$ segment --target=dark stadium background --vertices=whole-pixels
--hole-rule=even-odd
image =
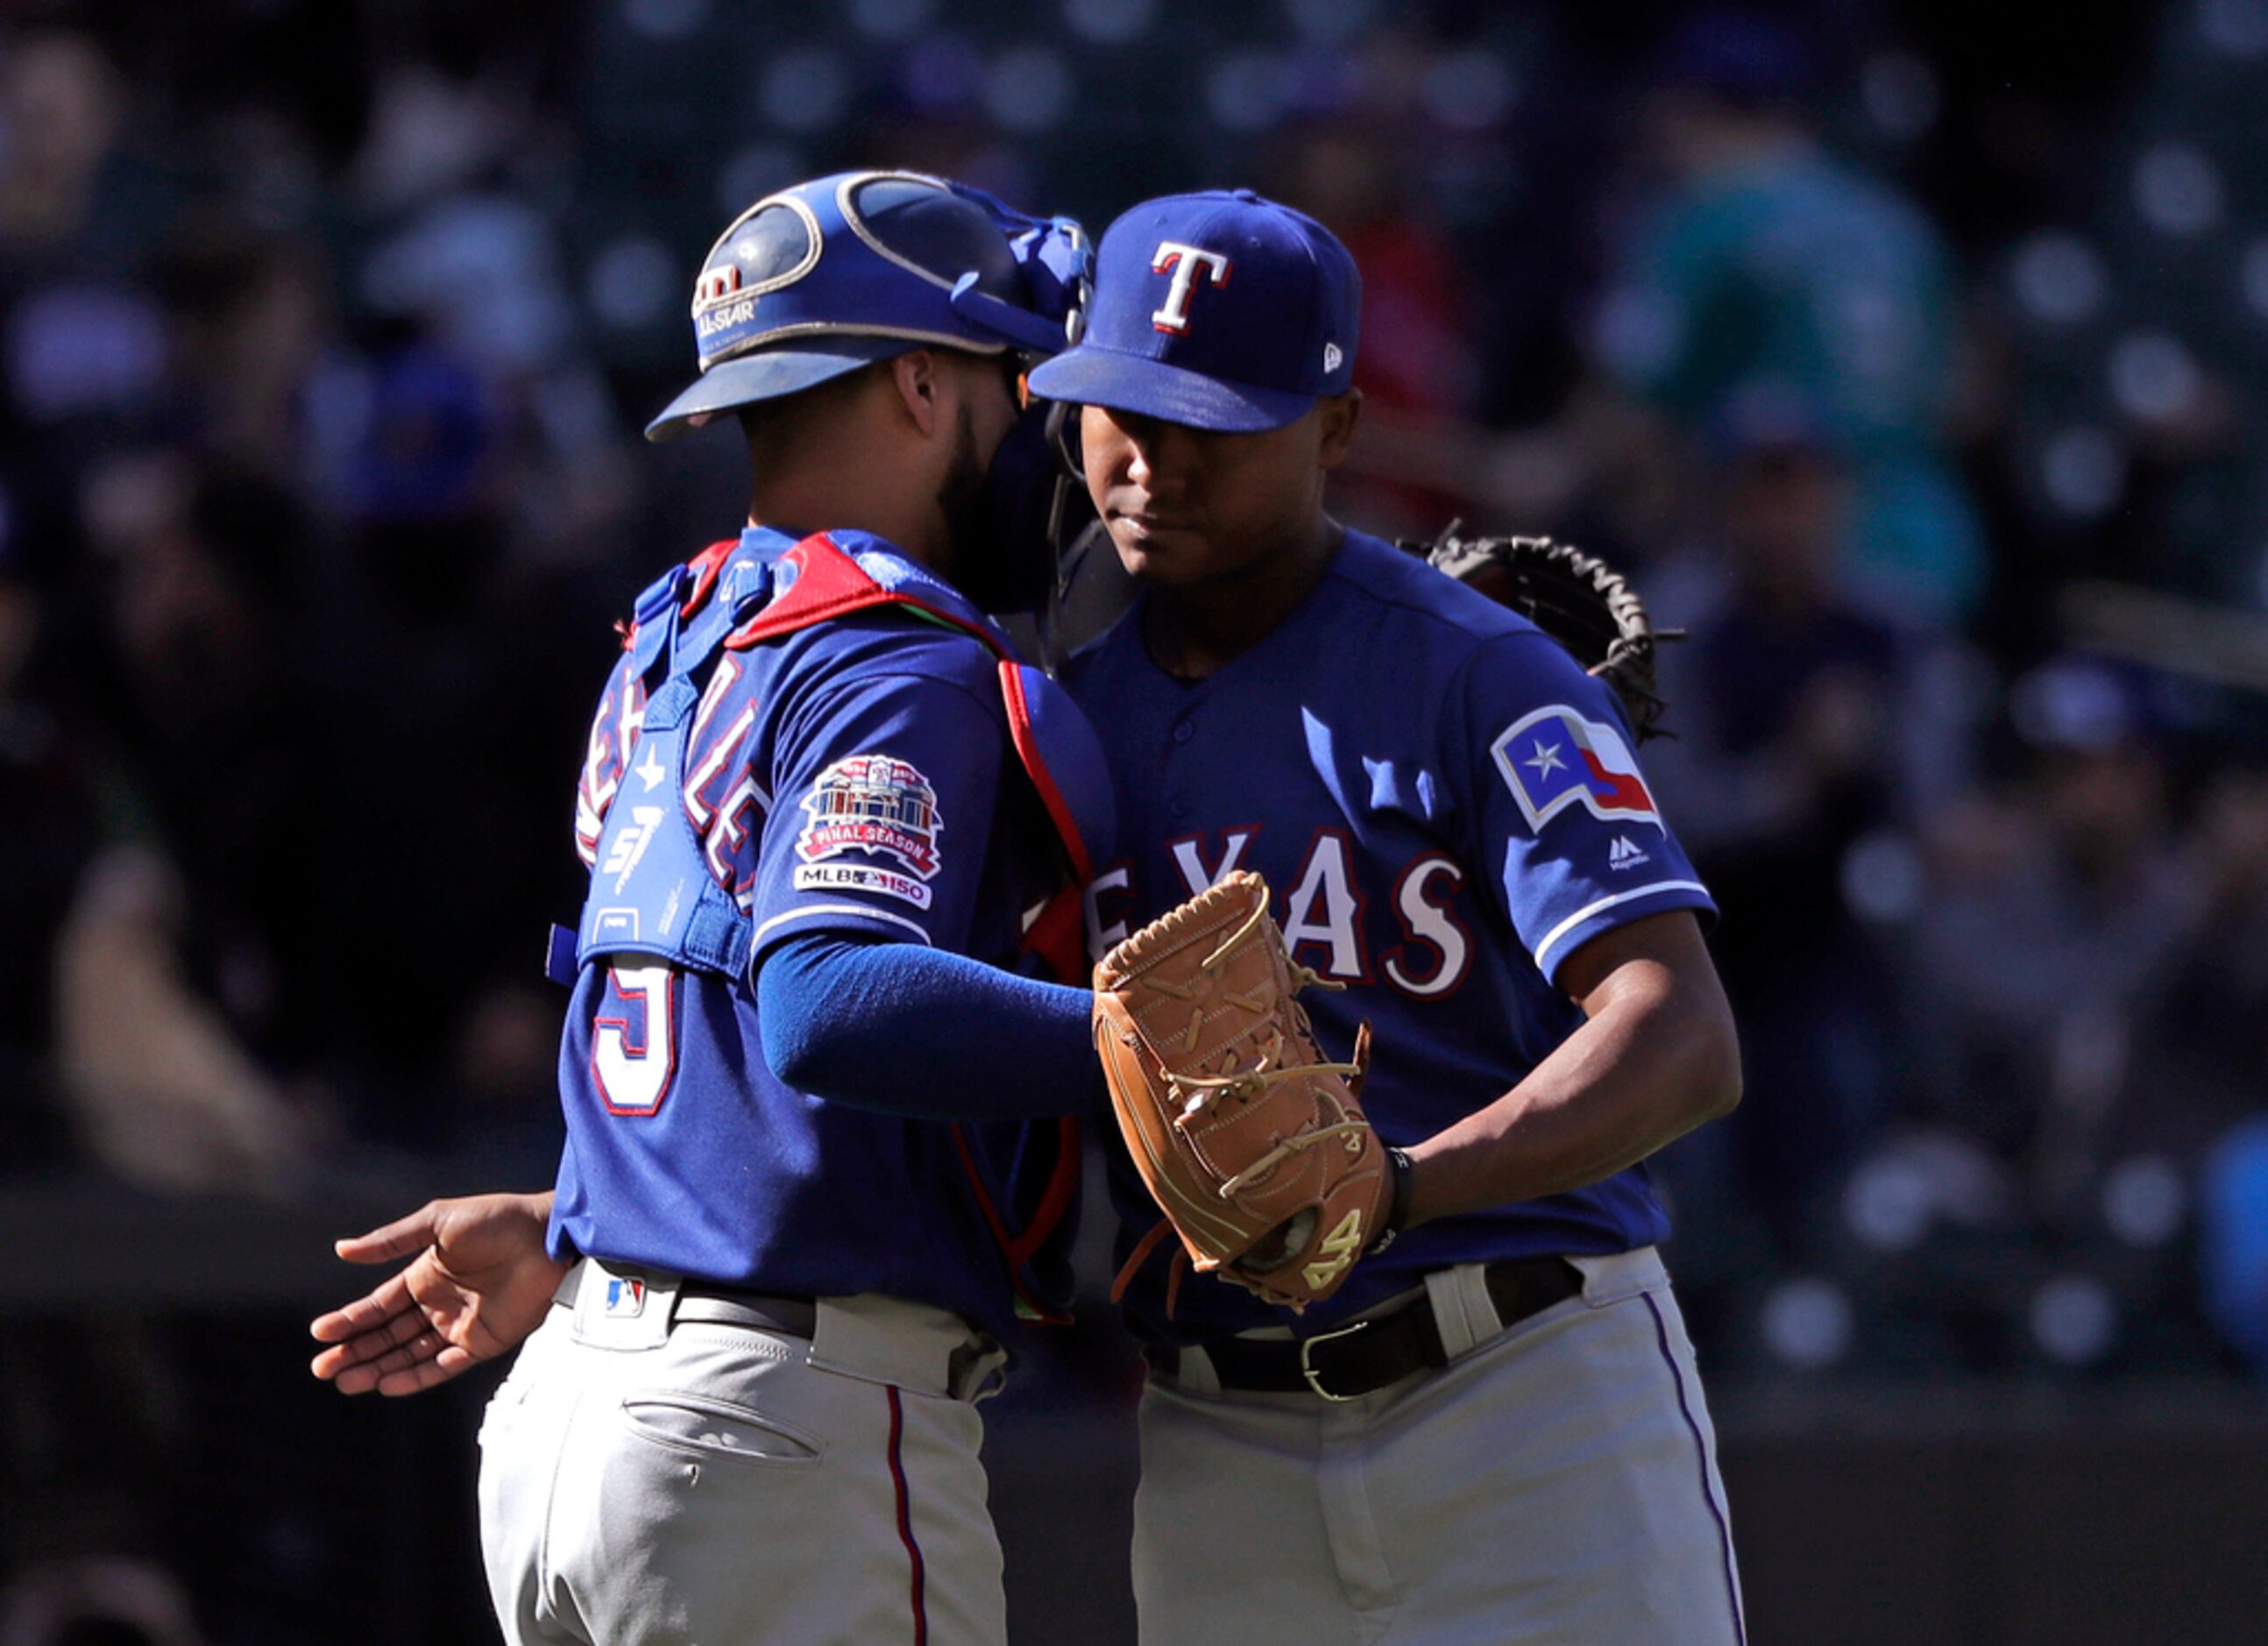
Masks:
[[[1656,746],[1657,788],[1726,906],[1715,948],[1743,1019],[1748,1102],[1661,1163],[1681,1232],[1669,1251],[1709,1375],[1759,1642],[2255,1641],[2268,1606],[2268,0],[2033,9],[1859,0],[1736,14],[1669,5],[1331,0],[847,0],[827,7],[715,0],[162,0],[77,4],[0,5],[0,1641],[465,1643],[490,1639],[471,1524],[472,1436],[491,1376],[408,1402],[345,1401],[306,1376],[305,1319],[361,1286],[327,1242],[438,1192],[547,1182],[559,1133],[549,1081],[558,1002],[537,973],[544,926],[578,904],[568,793],[614,617],[656,569],[735,526],[739,455],[729,438],[647,448],[636,432],[688,373],[689,275],[722,224],[772,186],[855,164],[939,169],[1100,226],[1144,194],[1250,182],[1325,216],[1364,262],[1366,429],[1342,512],[1387,532],[1469,523],[1565,535],[1627,566],[1687,641],[1666,666],[1679,742]],[[993,1413],[990,1449],[1020,1641],[1130,1641],[1123,1558],[1135,1370],[1100,1298]],[[1759,150],[1810,158],[1804,185],[1755,221],[1711,203],[1719,169]],[[1817,358],[1774,357],[1774,330],[1823,303]]]

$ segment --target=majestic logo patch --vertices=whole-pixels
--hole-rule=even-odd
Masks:
[[[797,853],[808,865],[857,851],[875,858],[892,857],[922,882],[934,878],[940,865],[939,840],[944,826],[932,786],[917,767],[883,754],[865,754],[838,761],[823,771],[799,803],[810,819],[797,840]]]
[[[1651,861],[1651,855],[1637,845],[1625,836],[1617,836],[1612,843],[1609,855],[1609,871],[1620,872],[1640,867]]]
[[[1554,705],[1532,712],[1513,724],[1492,744],[1491,754],[1532,830],[1537,830],[1561,811],[1578,802],[1600,819],[1634,819],[1661,826],[1657,806],[1639,773],[1635,757],[1614,727],[1586,719],[1568,706]]]

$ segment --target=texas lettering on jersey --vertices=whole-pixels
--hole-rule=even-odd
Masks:
[[[1380,979],[1411,999],[1429,1000],[1449,994],[1465,979],[1473,953],[1472,937],[1454,905],[1467,877],[1463,867],[1446,853],[1427,852],[1395,874],[1387,904],[1394,924],[1392,939],[1376,952],[1367,918],[1371,899],[1358,877],[1355,844],[1344,830],[1317,830],[1296,873],[1277,890],[1276,911],[1287,948],[1294,958],[1336,981],[1366,985]],[[1251,867],[1246,854],[1261,827],[1249,825],[1169,842],[1169,854],[1182,883],[1152,898],[1133,884],[1131,866],[1122,861],[1101,873],[1086,888],[1086,908],[1090,952],[1096,959],[1130,934],[1131,910],[1142,904],[1170,905],[1203,891],[1238,867]]]

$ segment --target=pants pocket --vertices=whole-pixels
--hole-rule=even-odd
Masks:
[[[770,1466],[806,1466],[820,1462],[823,1448],[815,1437],[747,1406],[691,1393],[659,1391],[627,1396],[619,1408],[629,1432],[652,1444],[690,1456]]]

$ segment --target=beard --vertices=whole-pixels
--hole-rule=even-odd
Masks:
[[[952,559],[949,579],[968,593],[968,582],[987,551],[985,494],[986,466],[979,458],[972,412],[965,402],[959,408],[954,457],[938,495],[938,505],[946,526]]]

